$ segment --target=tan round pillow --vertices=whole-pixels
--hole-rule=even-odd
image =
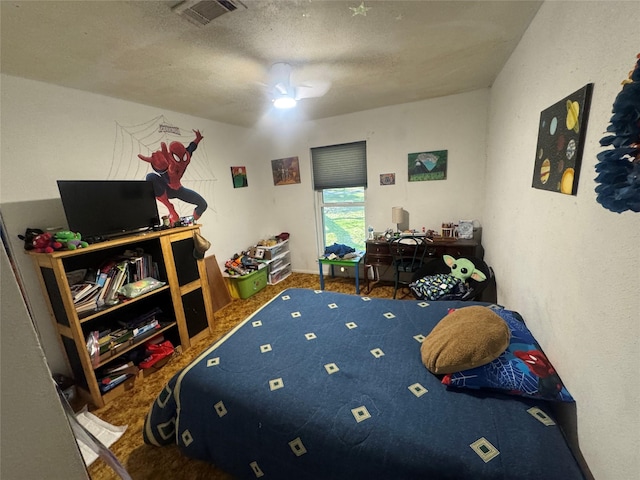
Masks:
[[[452,373],[484,365],[499,357],[508,347],[510,339],[510,330],[505,321],[488,307],[478,306],[471,306],[457,309],[443,318],[433,329],[421,344],[421,360],[428,370],[436,374],[443,374]]]

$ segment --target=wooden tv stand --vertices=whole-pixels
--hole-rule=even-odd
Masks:
[[[101,407],[145,377],[143,370],[105,393],[100,390],[96,372],[105,367],[116,364],[137,349],[144,349],[144,344],[153,337],[162,335],[175,346],[187,350],[195,340],[211,333],[213,318],[213,309],[204,259],[196,260],[193,254],[194,245],[193,234],[199,231],[199,225],[136,234],[93,244],[81,249],[49,253],[30,253],[36,267],[50,313],[73,374],[78,393],[83,399]],[[84,269],[97,269],[107,260],[123,254],[125,250],[137,250],[150,254],[157,267],[159,280],[166,282],[164,286],[135,298],[123,301],[113,306],[81,314],[76,311],[67,278],[69,272]],[[118,321],[130,319],[155,307],[161,307],[165,321],[149,334],[132,339],[129,343],[100,355],[99,361],[95,367],[86,345],[89,332],[107,328],[120,328]]]

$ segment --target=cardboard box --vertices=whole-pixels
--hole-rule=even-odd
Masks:
[[[261,290],[267,285],[267,268],[263,268],[247,275],[233,277],[233,276],[226,277],[228,283],[230,295],[235,298],[244,299],[249,297]]]

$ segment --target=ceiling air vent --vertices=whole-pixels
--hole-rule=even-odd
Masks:
[[[172,7],[172,10],[189,21],[199,26],[205,26],[214,19],[228,12],[233,11],[240,7],[247,8],[240,0],[185,0]]]

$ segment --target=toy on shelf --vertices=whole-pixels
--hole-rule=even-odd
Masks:
[[[70,250],[74,250],[80,248],[84,248],[89,245],[86,241],[82,241],[80,233],[76,233],[69,231],[61,231],[54,234],[54,239],[61,244],[65,249]]]
[[[248,252],[243,251],[239,254],[236,253],[233,257],[225,262],[226,272],[227,273],[232,276],[237,275],[243,276],[253,272],[256,270],[260,269],[260,263],[249,255]]]
[[[54,251],[63,249],[63,244],[55,239],[50,233],[46,232],[37,235],[34,237],[31,243],[32,248],[28,249],[38,253],[51,253]]]

